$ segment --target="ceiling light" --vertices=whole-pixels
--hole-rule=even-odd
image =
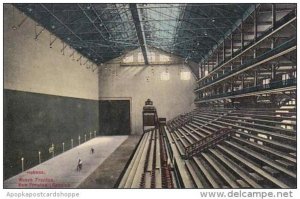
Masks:
[[[215,21],[215,19],[212,19],[213,24]]]
[[[14,25],[13,27],[12,25],[12,29],[15,30],[18,28]]]
[[[97,61],[97,58],[93,59],[96,61]]]
[[[68,38],[67,36],[67,40],[70,40],[69,36]]]
[[[28,8],[28,11],[31,12],[32,10],[32,8]]]
[[[52,25],[51,28],[54,29],[55,27],[55,25]]]

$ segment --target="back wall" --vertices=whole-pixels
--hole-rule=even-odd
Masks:
[[[193,92],[196,82],[195,77],[191,74],[189,80],[181,80],[180,75],[181,72],[191,72],[189,67],[183,65],[183,64],[177,63],[165,65],[159,64],[146,66],[133,64],[133,65],[128,64],[124,65],[120,64],[125,57],[130,55],[126,55],[113,60],[101,66],[99,74],[99,98],[122,98],[131,97],[132,101],[132,134],[142,134],[142,111],[145,101],[149,98],[153,101],[154,105],[157,109],[159,117],[164,117],[170,119],[180,114],[194,109],[194,97]],[[161,80],[161,76],[163,72],[169,72],[170,80]],[[140,50],[135,51],[130,53],[133,57],[137,57],[141,55]],[[171,60],[176,58],[164,53],[157,50],[151,50],[163,55],[170,56]]]

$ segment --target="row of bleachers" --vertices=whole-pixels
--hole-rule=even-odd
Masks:
[[[171,188],[168,186],[174,187],[175,182],[172,182],[175,180],[171,173],[171,169],[167,163],[169,158],[166,149],[166,144],[163,136],[159,128],[155,128],[146,131],[142,137],[140,142],[133,157],[124,174],[119,184],[118,188]]]
[[[167,122],[167,126],[160,126],[159,128],[146,131],[142,138],[138,147],[119,185],[120,188],[292,188],[296,187],[296,113],[294,109],[279,111],[276,109],[247,109],[242,110],[229,108],[207,108],[203,109],[198,109],[186,114],[183,114]],[[198,143],[205,138],[218,132],[226,127],[231,132],[229,137],[219,141],[212,146],[210,144],[207,149],[199,151],[195,156],[187,156],[187,148]]]
[[[296,130],[295,128],[296,112],[293,110],[278,111],[278,109],[253,109],[249,110],[223,109],[200,109],[193,112],[192,117],[188,122],[184,122],[180,124],[176,124],[177,128],[172,127],[173,120],[169,121],[166,132],[170,134],[169,142],[173,142],[182,160],[185,157],[185,148],[224,127],[231,129],[233,133],[230,139],[222,142],[190,159],[185,160],[185,170],[189,174],[188,179],[194,183],[190,187],[219,188],[293,188],[296,186]],[[288,129],[281,127],[286,124],[292,127]]]
[[[119,188],[150,188],[152,183],[153,185],[153,180],[152,173],[156,174],[156,165],[154,159],[154,153],[157,153],[155,147],[157,143],[156,139],[157,129],[152,129],[145,132],[141,139],[140,143],[122,179],[119,185]],[[153,163],[155,164],[153,168]]]

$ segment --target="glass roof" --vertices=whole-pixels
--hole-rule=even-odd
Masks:
[[[206,56],[216,43],[225,36],[225,33],[232,29],[236,21],[241,19],[243,15],[252,4],[144,4],[135,4],[137,9],[138,15],[133,16],[132,4],[111,4],[107,3],[99,4],[95,3],[91,4],[29,4],[23,3],[21,4],[14,4],[17,8],[35,20],[40,25],[41,25],[75,49],[80,53],[97,64],[103,63],[144,45],[156,48],[192,61],[198,62]],[[143,27],[141,30],[137,26]]]

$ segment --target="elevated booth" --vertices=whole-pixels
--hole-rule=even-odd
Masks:
[[[156,109],[153,105],[153,102],[149,99],[145,102],[145,106],[143,108],[143,129],[144,133],[147,129],[151,129],[154,128],[158,126],[158,118]]]

